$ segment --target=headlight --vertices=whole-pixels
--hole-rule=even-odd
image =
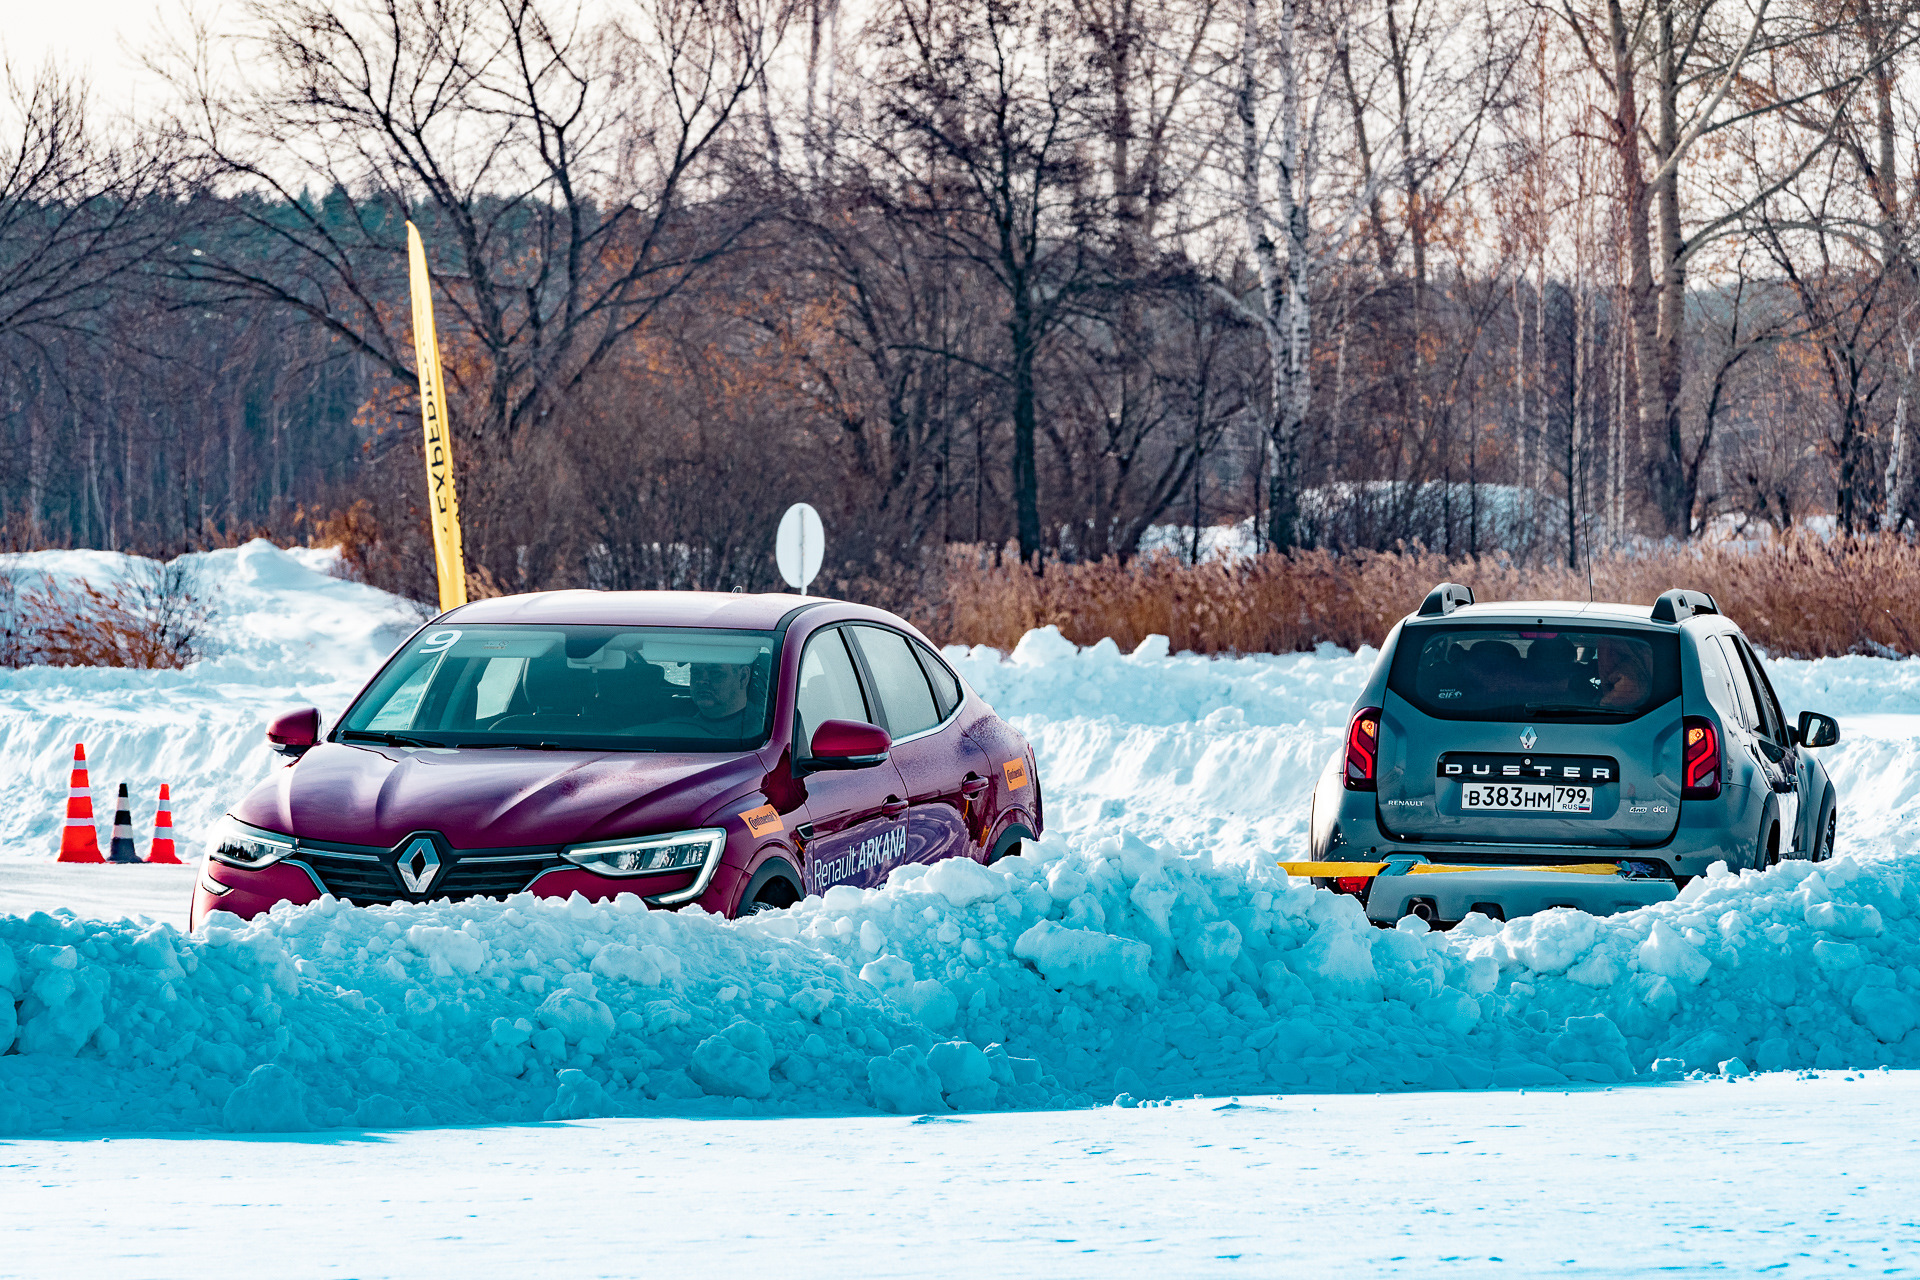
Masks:
[[[231,866],[248,869],[261,868],[277,862],[295,852],[295,841],[291,837],[251,827],[229,816],[217,822],[208,842],[208,852],[213,859]]]
[[[596,873],[611,876],[641,876],[700,869],[717,860],[724,847],[726,836],[724,829],[709,828],[671,834],[606,841],[571,846],[561,850],[564,858]]]

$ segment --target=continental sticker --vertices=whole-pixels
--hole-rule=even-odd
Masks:
[[[784,831],[782,818],[771,804],[743,812],[738,815],[746,825],[751,835],[757,838]]]
[[[1024,760],[1017,759],[1006,762],[1003,766],[1009,789],[1016,790],[1023,788],[1028,784],[1028,774]]]

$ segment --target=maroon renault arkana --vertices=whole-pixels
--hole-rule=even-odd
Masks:
[[[693,904],[730,917],[788,904],[836,885],[876,886],[899,864],[963,856],[990,863],[1043,831],[1039,781],[1029,744],[970,691],[915,629],[887,612],[842,602],[777,595],[579,590],[487,599],[446,612],[402,644],[321,742],[317,710],[284,714],[267,731],[274,749],[293,759],[234,806],[212,835],[192,903],[194,928],[220,910],[243,917],[328,894],[360,905],[532,894],[607,899],[628,891],[659,907]]]

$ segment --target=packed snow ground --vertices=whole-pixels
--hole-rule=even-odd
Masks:
[[[52,858],[71,742],[88,741],[98,798],[116,780],[175,783],[183,857],[224,802],[272,767],[258,733],[274,709],[308,700],[333,714],[416,615],[398,601],[324,576],[325,557],[256,544],[205,558],[227,616],[228,650],[188,672],[0,672],[0,768],[24,803],[1,815],[0,917],[1,1133],[391,1131],[409,1127],[606,1118],[588,1129],[676,1150],[691,1131],[728,1150],[709,1175],[730,1188],[755,1158],[799,1141],[880,1181],[863,1199],[825,1196],[808,1213],[848,1215],[823,1237],[858,1243],[895,1222],[921,1183],[944,1175],[942,1144],[975,1145],[963,1182],[1017,1185],[1022,1133],[1105,1147],[1142,1124],[1163,1136],[1139,1160],[1173,1160],[1218,1122],[1303,1147],[1257,1175],[1221,1156],[1198,1157],[1194,1185],[1232,1203],[1219,1254],[1314,1260],[1265,1234],[1267,1223],[1390,1270],[1400,1253],[1353,1240],[1345,1202],[1314,1210],[1325,1181],[1378,1189],[1402,1173],[1399,1134],[1426,1151],[1452,1126],[1523,1106],[1511,1091],[1471,1099],[1456,1090],[1555,1089],[1532,1138],[1512,1140],[1513,1169],[1546,1170],[1558,1156],[1655,1155],[1622,1135],[1663,1132],[1699,1110],[1692,1138],[1723,1149],[1819,1142],[1806,1176],[1832,1178],[1860,1164],[1814,1112],[1864,1085],[1785,1077],[1601,1091],[1701,1074],[1920,1065],[1920,664],[1858,658],[1772,664],[1785,702],[1839,715],[1844,741],[1824,754],[1843,796],[1839,860],[1701,880],[1675,902],[1607,920],[1566,912],[1439,935],[1369,927],[1353,902],[1288,880],[1272,863],[1300,850],[1311,786],[1376,655],[1333,653],[1212,660],[1029,635],[1013,654],[952,650],[967,680],[1035,742],[1048,801],[1049,837],[1020,860],[904,869],[881,891],[844,890],[750,921],[538,900],[357,910],[324,903],[185,937],[157,903],[156,868],[54,868]],[[1609,1236],[1688,1227],[1700,1250],[1818,1270],[1913,1238],[1871,1186],[1827,1217],[1774,1212],[1735,1241],[1740,1207],[1789,1201],[1790,1178],[1755,1173],[1745,1198],[1701,1197],[1679,1152],[1652,1196],[1632,1177],[1594,1188],[1558,1164],[1556,1209],[1589,1204]],[[1201,1259],[1208,1225],[1112,1188],[1125,1162],[1072,1158],[1045,1166],[1088,1191],[1050,1194],[1099,1218],[1098,1248],[1161,1239]],[[8,1146],[9,1180],[105,1190],[125,1141],[86,1147],[32,1141]],[[538,1127],[381,1137],[371,1158],[429,1169],[468,1141],[506,1143],[510,1160],[571,1159]],[[1219,1122],[1191,1104],[1118,1114],[1059,1109],[1280,1091],[1290,1098]],[[278,1187],[291,1158],[322,1168],[365,1138],[237,1148]],[[1412,1224],[1405,1258],[1493,1268],[1481,1236],[1441,1250],[1450,1226]],[[861,1165],[863,1135],[886,1135],[926,1169]],[[1518,1175],[1483,1206],[1435,1192],[1453,1211],[1520,1212],[1528,1190]],[[1771,1098],[1792,1137],[1751,1132],[1735,1098]],[[1003,1239],[1032,1246],[1053,1202],[1024,1198]],[[943,1203],[959,1240],[995,1229],[957,1189]],[[1874,1178],[1920,1175],[1911,1145],[1885,1148]],[[905,1128],[875,1111],[948,1118],[968,1128]],[[1607,1272],[1604,1253],[1568,1240],[1575,1271]],[[1332,1109],[1355,1138],[1283,1118]],[[1880,1084],[1902,1100],[1920,1087],[1899,1073]],[[1047,1269],[1113,1274],[1092,1258]],[[39,910],[66,893],[74,915]]]
[[[1400,1275],[1413,1277],[1750,1273],[1808,1277],[1910,1271],[1920,1251],[1911,1194],[1920,1165],[1912,1116],[1920,1104],[1920,1074],[1874,1072],[1564,1092],[1253,1096],[1178,1102],[1162,1108],[972,1114],[914,1119],[866,1114],[740,1119],[659,1118],[238,1139],[15,1140],[0,1147],[0,1275],[144,1279],[282,1276],[927,1276],[1119,1277]]]

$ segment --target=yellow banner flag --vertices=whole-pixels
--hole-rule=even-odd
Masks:
[[[410,219],[407,224],[409,268],[415,343],[425,437],[425,456],[440,605],[442,612],[467,603],[463,551],[443,378],[438,352],[430,285],[422,241]]]

